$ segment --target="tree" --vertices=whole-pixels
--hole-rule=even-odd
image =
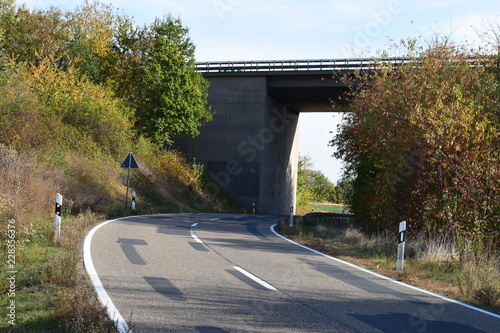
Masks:
[[[2,16],[2,24],[4,31],[3,49],[7,56],[19,63],[23,63],[29,66],[37,66],[42,62],[49,61],[57,66],[65,58],[66,52],[66,45],[69,39],[69,32],[66,21],[62,12],[58,9],[53,7],[45,11],[30,11],[24,7],[20,7],[15,11]]]
[[[352,185],[353,179],[351,178],[342,178],[338,183],[336,187],[338,202],[339,203],[344,203],[349,205],[349,201],[348,201],[351,196],[350,193],[352,193]]]
[[[115,65],[110,64],[112,49],[116,33],[121,23],[127,19],[115,13],[111,6],[102,4],[97,1],[91,3],[87,0],[84,5],[78,8],[75,11],[66,13],[66,18],[68,23],[69,37],[69,41],[67,45],[67,60],[66,67],[71,66],[78,69],[80,73],[97,84],[105,83],[108,75],[112,71],[108,68]]]
[[[307,188],[312,194],[314,200],[320,202],[337,202],[337,199],[335,187],[329,180],[321,171],[315,170],[310,170],[308,176]]]
[[[405,219],[409,224],[409,228],[431,232],[475,235],[483,241],[498,242],[499,237],[500,195],[500,175],[499,168],[500,137],[498,112],[499,104],[499,84],[492,69],[496,65],[484,55],[477,55],[475,63],[471,61],[471,55],[445,43],[438,43],[424,50],[414,62],[383,70],[371,77],[361,76],[357,79],[370,83],[351,99],[350,111],[339,133],[332,141],[338,148],[336,156],[344,159],[348,165],[347,173],[354,177],[353,188],[350,199],[353,211],[364,223],[368,230],[391,228],[396,222]]]
[[[312,195],[308,188],[307,189],[308,176],[310,169],[312,166],[311,158],[308,156],[299,156],[298,168],[297,183],[297,207],[304,209],[308,205],[312,198]]]
[[[1,32],[0,33],[2,36],[4,32],[8,26],[13,20],[15,16],[15,0],[0,0],[0,28]]]
[[[158,144],[170,144],[175,135],[182,133],[192,136],[199,134],[198,128],[204,123],[212,119],[212,115],[207,105],[208,83],[201,74],[195,71],[194,45],[187,35],[188,29],[183,27],[180,20],[169,16],[161,20],[157,19],[149,28],[148,39],[148,46],[141,61],[143,75],[139,83],[140,87],[137,96],[137,106],[136,121],[138,130]]]
[[[298,198],[299,206],[304,206],[313,200],[320,202],[330,202],[335,203],[340,202],[337,190],[333,183],[320,171],[312,169],[313,165],[309,156],[300,156],[298,166],[297,196]]]
[[[195,136],[199,133],[198,128],[213,117],[207,104],[208,82],[195,69],[194,51],[195,47],[188,36],[188,29],[184,27],[179,19],[168,16],[140,29],[135,27],[130,19],[116,14],[111,7],[97,2],[87,2],[75,11],[64,13],[55,7],[47,10],[30,11],[24,7],[13,9],[11,3],[5,0],[0,4],[1,26],[5,31],[2,48],[7,56],[24,65],[35,73],[38,67],[49,65],[62,72],[70,72],[83,81],[88,81],[112,90],[116,96],[126,100],[128,104],[126,112],[129,117],[128,109],[132,109],[133,122],[137,133],[148,138],[159,146],[170,144],[175,136],[181,134]]]

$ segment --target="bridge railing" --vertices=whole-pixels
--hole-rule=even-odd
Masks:
[[[379,59],[375,60],[370,58],[360,58],[358,59],[328,59],[306,60],[276,60],[254,61],[238,61],[216,62],[200,62],[196,63],[196,71],[204,73],[218,73],[257,72],[292,72],[299,71],[303,72],[312,71],[339,71],[346,72],[360,70],[374,70],[386,67],[393,67],[413,60],[405,58],[395,58]]]

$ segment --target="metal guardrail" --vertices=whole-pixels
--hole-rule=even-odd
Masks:
[[[359,221],[352,215],[347,214],[325,213],[308,213],[302,217],[300,223],[306,226],[314,226],[323,224],[324,225],[331,225],[336,227],[340,227],[357,226]]]
[[[395,68],[403,64],[413,63],[417,64],[421,61],[417,58],[385,58],[379,59],[365,58],[351,59],[329,59],[307,60],[274,60],[252,61],[237,61],[215,62],[197,62],[195,67],[198,72],[205,73],[247,73],[249,74],[257,72],[281,72],[285,73],[296,72],[313,72],[323,71],[349,73],[357,71],[375,71],[384,69]],[[489,57],[481,58],[472,57],[464,60],[470,63],[470,67],[482,67],[488,61]],[[450,59],[445,61],[451,63],[462,59]]]
[[[276,60],[254,61],[238,61],[216,62],[196,62],[196,71],[204,73],[218,73],[257,72],[282,72],[332,71],[353,72],[357,70],[375,70],[383,68],[392,67],[412,61],[414,61],[407,58],[391,58],[374,60],[370,58],[361,58],[357,59],[330,59],[308,60]]]

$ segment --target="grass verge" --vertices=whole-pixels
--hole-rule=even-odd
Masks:
[[[476,256],[469,253],[465,255],[457,250],[457,245],[453,240],[444,238],[427,239],[420,237],[407,241],[404,268],[402,272],[396,272],[397,235],[382,234],[367,236],[354,227],[336,228],[332,226],[318,225],[311,227],[296,225],[291,229],[286,223],[280,223],[277,228],[278,232],[297,242],[327,254],[350,262],[400,281],[426,289],[482,308],[492,312],[500,314],[500,263],[498,255],[491,253],[480,256]]]
[[[114,332],[114,327],[107,317],[105,310],[98,302],[93,292],[78,271],[78,263],[80,259],[79,248],[80,237],[86,229],[103,218],[87,210],[83,213],[76,216],[65,218],[61,230],[61,236],[55,240],[52,231],[52,220],[38,220],[28,235],[22,234],[17,237],[16,256],[16,261],[11,271],[2,271],[0,286],[2,292],[0,299],[2,310],[1,316],[10,320],[0,322],[0,330],[10,332]],[[15,309],[11,311],[7,306],[15,300]],[[7,278],[14,276],[15,280]]]

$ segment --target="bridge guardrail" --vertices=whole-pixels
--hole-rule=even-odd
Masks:
[[[306,71],[340,71],[344,72],[360,70],[371,70],[397,66],[414,60],[406,58],[391,58],[374,60],[370,58],[361,58],[357,59],[327,59],[305,60],[274,60],[252,61],[237,61],[215,62],[196,62],[196,71],[204,73],[222,73],[226,72],[230,73],[239,72],[283,72]]]
[[[302,217],[301,223],[305,226],[327,225],[331,225],[337,227],[343,227],[358,226],[358,220],[352,215],[348,214],[326,213],[308,213]]]
[[[292,72],[323,71],[349,73],[357,70],[364,71],[375,71],[390,68],[395,68],[403,64],[412,63],[419,64],[419,58],[384,58],[380,59],[364,58],[352,59],[327,59],[305,60],[273,60],[251,61],[231,61],[209,62],[197,62],[195,67],[198,72],[205,73],[239,73],[272,72]],[[482,67],[488,61],[489,57],[481,58],[472,57],[465,60],[469,62],[471,67]],[[443,60],[452,63],[455,59]]]

